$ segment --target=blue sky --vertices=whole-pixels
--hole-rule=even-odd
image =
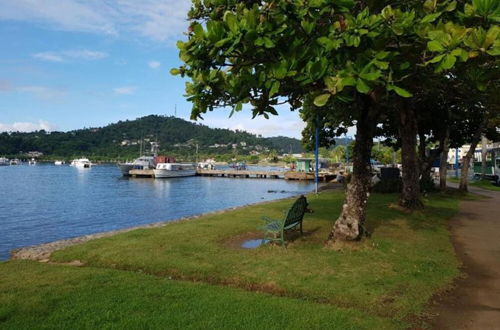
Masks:
[[[184,80],[169,74],[170,68],[180,65],[175,41],[182,38],[187,26],[185,17],[191,1],[183,0],[0,0],[0,39],[2,43],[0,50],[0,131],[66,130],[105,125],[119,120],[132,119],[150,114],[173,115],[176,106],[178,116],[188,120],[191,106],[184,100]],[[249,112],[244,111],[228,119],[228,111],[223,109],[206,115],[203,123],[209,126],[245,130],[265,136],[281,135],[299,137],[303,126],[298,114],[283,107],[279,116],[268,120],[261,118],[252,120]]]

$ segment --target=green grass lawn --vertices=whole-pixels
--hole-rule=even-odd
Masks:
[[[216,291],[228,286],[251,291],[264,292],[281,297],[286,305],[289,300],[333,309],[346,308],[360,313],[370,319],[384,319],[394,327],[407,327],[424,312],[426,304],[432,295],[449,285],[459,273],[457,260],[450,241],[445,221],[458,210],[458,200],[452,196],[438,194],[428,195],[426,211],[407,214],[387,206],[398,200],[396,195],[373,195],[369,200],[368,229],[374,233],[371,238],[336,251],[324,247],[324,242],[342,204],[343,194],[329,192],[309,197],[311,207],[315,212],[305,216],[304,228],[307,235],[296,238],[285,248],[278,246],[265,246],[251,250],[239,248],[238,239],[256,231],[261,215],[279,217],[282,211],[291,205],[292,199],[258,205],[153,229],[142,229],[74,246],[53,254],[52,261],[63,262],[78,260],[91,267],[75,270],[97,272],[96,268],[129,271],[136,273],[212,284],[211,288]]]
[[[228,288],[217,287],[201,283],[182,282],[143,274],[87,267],[79,268],[68,266],[50,265],[33,262],[14,261],[0,264],[0,329],[254,329],[258,328],[279,329],[357,329],[394,328],[395,325],[386,319],[365,315],[359,311],[343,309],[327,305]]]
[[[487,180],[470,180],[468,185],[472,186],[488,190],[495,191],[500,191],[500,186],[496,186],[491,183],[491,181]],[[453,178],[448,178],[449,181],[455,183],[459,183],[460,180],[457,178],[451,177]]]

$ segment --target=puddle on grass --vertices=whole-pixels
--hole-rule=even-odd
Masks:
[[[241,246],[243,248],[249,249],[253,249],[257,248],[262,245],[268,243],[268,240],[256,239],[254,240],[249,240],[244,242]]]

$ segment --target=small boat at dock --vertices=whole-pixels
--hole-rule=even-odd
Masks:
[[[215,161],[212,159],[208,159],[203,162],[199,162],[198,165],[198,167],[199,169],[214,170],[216,169],[215,165]]]
[[[181,177],[196,176],[196,168],[195,164],[189,163],[158,163],[155,169],[153,170],[155,178],[168,178]]]
[[[9,164],[9,160],[7,158],[1,157],[0,158],[0,166],[8,166]]]
[[[130,170],[143,170],[154,169],[155,167],[155,157],[151,156],[142,156],[132,161],[134,162],[118,163],[118,166],[122,174],[122,175],[127,176],[129,175]]]
[[[71,162],[70,166],[73,166],[79,168],[89,168],[93,165],[92,164],[89,159],[85,158],[80,158],[82,159],[75,159]]]
[[[13,159],[11,160],[10,160],[9,164],[12,165],[21,165],[21,161],[18,159]]]
[[[60,166],[61,165],[65,164],[65,162],[64,161],[56,160],[54,163],[54,165]]]
[[[28,164],[31,165],[36,165],[37,161],[36,162],[35,158],[30,158],[32,159],[28,161]]]

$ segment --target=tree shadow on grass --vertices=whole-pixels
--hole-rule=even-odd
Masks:
[[[445,193],[446,194],[437,193],[428,195],[425,199],[425,207],[423,210],[409,211],[398,207],[398,196],[394,194],[382,195],[383,197],[376,200],[368,205],[366,227],[367,231],[371,234],[375,233],[378,227],[382,225],[386,226],[390,226],[392,221],[400,219],[405,219],[412,230],[428,230],[435,231],[440,229],[442,224],[458,212],[456,205],[458,199],[463,197],[455,192]]]

